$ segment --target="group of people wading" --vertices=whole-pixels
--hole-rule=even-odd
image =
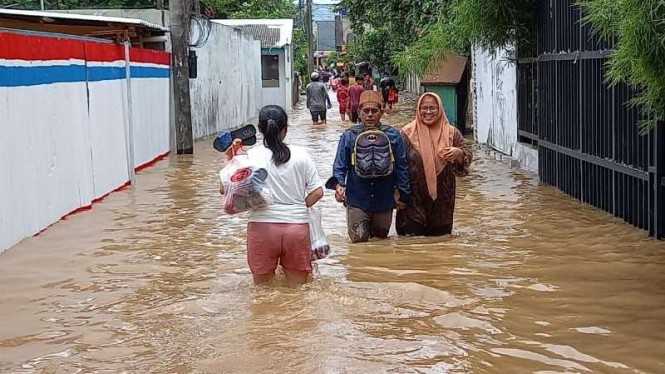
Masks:
[[[249,155],[260,159],[266,166],[268,173],[266,183],[273,192],[273,201],[268,207],[250,214],[247,238],[248,262],[256,283],[271,281],[279,264],[283,267],[288,283],[295,286],[306,281],[312,272],[308,210],[322,198],[324,187],[335,191],[335,199],[346,208],[348,234],[352,243],[364,242],[374,238],[387,239],[396,208],[396,230],[399,235],[412,236],[442,236],[452,232],[456,189],[456,177],[467,175],[473,154],[465,145],[462,134],[448,121],[441,98],[433,93],[426,93],[418,99],[415,119],[400,130],[381,121],[384,111],[384,101],[381,93],[373,90],[363,90],[358,99],[358,123],[344,131],[339,142],[331,177],[324,185],[311,156],[304,148],[288,145],[284,141],[287,135],[288,121],[287,114],[282,108],[274,106],[263,107],[259,115],[259,129],[264,138],[263,143],[250,150]],[[240,148],[240,142],[235,141],[228,158],[236,154],[235,147]]]
[[[354,123],[359,123],[360,118],[359,111],[360,95],[365,91],[372,91],[380,87],[383,100],[382,105],[382,109],[391,111],[398,100],[398,91],[394,79],[386,74],[381,80],[379,86],[375,85],[373,78],[369,74],[359,75],[354,78],[355,82],[351,86],[348,73],[345,73],[336,78],[333,86],[335,90],[339,107],[339,111],[342,122],[347,122],[347,114],[349,120]],[[326,124],[326,117],[327,109],[332,109],[332,104],[329,97],[326,83],[322,81],[321,75],[317,72],[313,72],[310,77],[311,81],[306,88],[306,104],[312,116],[313,125]]]

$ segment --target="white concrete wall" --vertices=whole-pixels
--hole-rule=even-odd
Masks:
[[[139,79],[132,79],[132,119],[134,147],[134,167],[141,167],[169,151],[169,100],[170,96],[168,79],[162,78],[143,78]]]
[[[529,146],[518,143],[517,100],[517,76],[515,63],[509,60],[508,52],[504,50],[498,50],[494,53],[477,47],[473,49],[473,82],[475,86],[474,123],[475,121],[476,140],[480,143],[485,144],[520,161],[522,168],[537,172],[537,151]]]
[[[71,212],[88,207],[98,199],[127,183],[129,177],[126,142],[127,119],[129,115],[125,75],[124,47],[111,44],[0,32],[0,44],[7,47],[0,50],[0,116],[2,120],[3,134],[0,141],[0,253],[21,240],[37,233]],[[162,64],[169,59],[167,54],[159,54],[162,65],[148,59],[132,60],[132,69],[137,68],[145,77],[132,79],[132,96],[133,122],[137,124],[133,140],[136,153],[136,165],[168,152],[168,65]]]
[[[77,83],[51,83],[48,90],[31,87],[0,87],[0,115],[2,119],[3,135],[0,139],[0,231],[0,253],[23,238],[34,234],[61,218],[66,213],[90,204],[93,198],[93,181],[91,163],[89,122],[86,106],[74,104],[86,102],[85,84]]]
[[[485,50],[475,48],[473,52],[476,89],[476,110],[477,138],[479,142],[485,143],[502,152],[511,155],[514,145],[517,141],[517,108],[516,79],[516,65],[509,61],[505,51],[497,51],[494,55]]]
[[[211,135],[225,129],[236,127],[257,117],[262,102],[261,79],[261,53],[260,42],[234,28],[212,22],[210,36],[205,44],[198,48],[194,48],[197,54],[198,62],[198,78],[190,80],[193,130],[195,139]],[[193,27],[192,34],[192,40],[198,39],[198,29]]]
[[[293,89],[292,85],[294,84],[293,69],[293,49],[292,45],[288,45],[284,47],[285,53],[284,78],[285,105],[284,107],[287,111],[293,109]]]
[[[108,80],[110,81],[89,82],[89,97],[90,109],[88,113],[88,121],[95,126],[89,126],[90,136],[90,147],[92,158],[92,172],[94,191],[94,197],[99,197],[119,187],[128,181],[127,152],[125,137],[126,108],[126,80]]]
[[[285,59],[285,51],[282,49],[274,49],[269,51],[265,50],[263,52],[264,55],[279,55],[279,70],[280,74],[279,87],[266,87],[262,88],[262,106],[269,105],[279,105],[287,110],[291,109],[291,105],[287,105],[287,98],[291,97],[290,90],[291,92],[291,86],[287,83],[286,76],[287,72],[286,71],[287,65]],[[289,93],[287,97],[287,89]],[[292,80],[287,81],[291,82]]]

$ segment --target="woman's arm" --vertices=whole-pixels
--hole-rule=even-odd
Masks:
[[[313,191],[306,197],[305,201],[306,205],[308,208],[313,206],[324,196],[324,192],[322,187],[319,187]]]
[[[469,146],[467,145],[463,136],[458,129],[456,130],[453,142],[453,146],[462,150],[463,154],[463,158],[460,160],[453,163],[453,174],[460,177],[465,176],[469,174],[469,168],[473,158],[473,154]]]

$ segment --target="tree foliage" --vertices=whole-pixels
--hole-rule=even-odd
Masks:
[[[467,55],[471,45],[479,45],[492,50],[496,48],[519,45],[526,46],[532,43],[534,34],[534,12],[535,0],[452,0],[445,6],[436,22],[428,26],[422,37],[399,53],[394,56],[395,63],[399,66],[401,71],[422,73],[435,61],[443,57],[447,52],[453,51]]]
[[[434,61],[451,51],[467,54],[471,44],[476,43],[491,48],[508,45],[518,42],[523,43],[532,39],[533,12],[535,0],[386,0],[343,0],[341,4],[350,12],[354,32],[360,35],[360,47],[351,50],[364,52],[368,49],[379,50],[389,48],[388,61],[396,65],[402,73],[411,72],[422,73]],[[377,38],[367,33],[379,34],[382,38]],[[385,58],[385,53],[377,53],[378,57]]]
[[[648,119],[643,123],[648,127],[655,125],[656,121],[665,119],[665,0],[589,0],[581,2],[585,15],[585,21],[591,23],[595,29],[604,39],[616,41],[616,49],[609,61],[609,72],[608,77],[611,83],[627,83],[639,89],[640,93],[633,104],[638,105]]]
[[[400,48],[399,42],[391,38],[389,29],[385,27],[376,29],[372,29],[356,37],[349,47],[349,53],[356,62],[368,62],[373,65],[384,71],[389,71],[393,70],[391,63],[391,59],[395,49]]]
[[[252,18],[294,18],[297,13],[297,9],[294,3],[288,0],[202,0],[202,3],[206,5],[212,12],[211,16],[215,18],[241,18],[245,19]]]
[[[424,34],[429,26],[437,21],[444,6],[449,0],[342,0],[339,6],[348,12],[354,33],[356,36],[350,46],[350,55],[357,61],[367,61],[377,66],[391,70],[393,57],[415,41]]]
[[[449,51],[468,53],[470,45],[480,45],[491,50],[510,46],[533,47],[536,0],[343,0],[342,4],[350,13],[354,32],[359,35],[351,50],[355,57],[367,60],[380,66],[384,62],[389,60],[396,65],[401,73],[413,72],[422,73],[435,61],[441,58]],[[653,125],[655,120],[665,120],[665,0],[580,0],[587,22],[605,39],[616,43],[616,49],[610,58],[608,79],[614,84],[625,83],[638,88],[642,94],[634,101],[650,119],[647,123]]]

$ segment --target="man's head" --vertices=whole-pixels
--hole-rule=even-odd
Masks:
[[[355,77],[355,80],[356,84],[361,84],[362,80],[363,80],[362,76],[359,75]]]
[[[313,82],[319,81],[320,77],[319,73],[315,72],[313,72],[310,77]]]
[[[365,91],[360,95],[359,108],[360,119],[365,126],[372,127],[377,127],[383,114],[382,109],[382,98],[378,91]]]

